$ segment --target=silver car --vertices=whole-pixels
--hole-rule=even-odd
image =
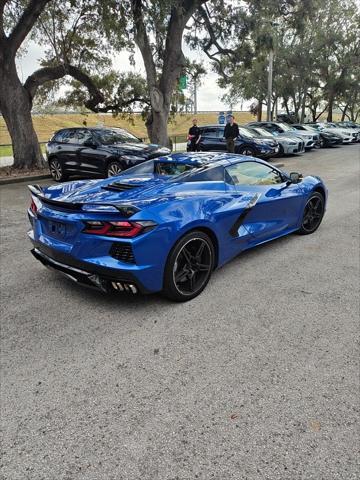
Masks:
[[[277,122],[266,121],[262,122],[251,122],[246,125],[252,127],[261,127],[265,129],[273,134],[278,138],[278,136],[295,137],[300,137],[304,141],[306,150],[309,150],[315,147],[315,146],[319,140],[319,134],[316,132],[312,133],[304,131],[299,131],[287,124],[282,122]]]
[[[344,144],[348,144],[353,142],[356,141],[356,140],[352,134],[352,132],[347,129],[335,126],[330,123],[320,122],[315,122],[306,124],[320,131],[323,131],[331,133],[335,133],[341,136],[342,139]]]
[[[305,145],[303,139],[299,137],[297,138],[293,136],[287,137],[283,135],[274,135],[265,129],[260,127],[247,127],[258,134],[262,138],[267,139],[265,138],[276,140],[279,145],[279,155],[300,154],[305,153]]]
[[[352,134],[353,138],[353,142],[359,142],[360,140],[360,127],[353,123],[349,121],[345,121],[341,122],[339,122],[333,123],[332,121],[330,125],[335,127],[336,128],[340,128],[345,130]]]

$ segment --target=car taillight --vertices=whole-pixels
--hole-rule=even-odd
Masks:
[[[33,198],[31,200],[30,209],[35,216],[37,213],[37,206]]]
[[[152,229],[156,226],[156,223],[151,221],[85,221],[85,227],[83,233],[98,235],[102,235],[116,237],[125,237],[130,238],[146,232]]]

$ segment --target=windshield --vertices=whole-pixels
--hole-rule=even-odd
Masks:
[[[112,129],[104,129],[94,130],[95,134],[100,138],[102,144],[106,145],[110,145],[129,142],[134,143],[141,143],[141,140],[125,130],[116,128]]]
[[[240,127],[239,126],[239,131],[241,135],[248,137],[254,138],[258,136],[256,133],[246,128]]]
[[[291,127],[288,125],[284,123],[279,123],[278,125],[285,131],[289,131],[296,130],[292,127]]]
[[[263,128],[258,127],[255,129],[260,135],[269,137],[270,136],[274,136],[274,135],[265,129]]]

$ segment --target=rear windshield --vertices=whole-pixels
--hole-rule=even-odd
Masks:
[[[141,140],[125,130],[116,128],[116,129],[98,129],[93,130],[96,135],[100,140],[102,144],[106,145],[110,145],[129,142],[134,143],[141,143]]]
[[[157,159],[149,160],[126,170],[124,173],[125,175],[140,174],[151,174],[165,176],[178,176],[189,172],[193,170],[202,168],[203,166],[194,162],[193,164],[189,164],[182,162],[176,162],[172,161]]]

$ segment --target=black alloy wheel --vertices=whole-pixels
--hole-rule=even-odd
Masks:
[[[65,180],[69,177],[68,176],[64,171],[63,167],[61,163],[57,158],[54,158],[49,161],[49,167],[50,173],[54,181],[60,182]]]
[[[213,245],[211,239],[204,232],[198,231],[193,231],[186,235],[181,239],[177,243],[169,255],[165,270],[163,293],[172,300],[181,302],[190,300],[200,294],[206,286],[210,278],[214,266],[215,254]]]
[[[116,176],[122,173],[123,169],[120,163],[116,161],[112,161],[108,164],[107,169],[107,177],[111,177]]]
[[[325,201],[323,195],[318,192],[314,192],[307,201],[304,210],[302,222],[299,232],[301,234],[310,234],[316,231],[320,225],[325,211]]]
[[[255,152],[252,148],[248,147],[243,147],[241,148],[240,148],[238,153],[243,155],[250,156],[255,156]]]
[[[326,144],[324,138],[320,137],[319,141],[318,142],[319,148],[324,148]]]

